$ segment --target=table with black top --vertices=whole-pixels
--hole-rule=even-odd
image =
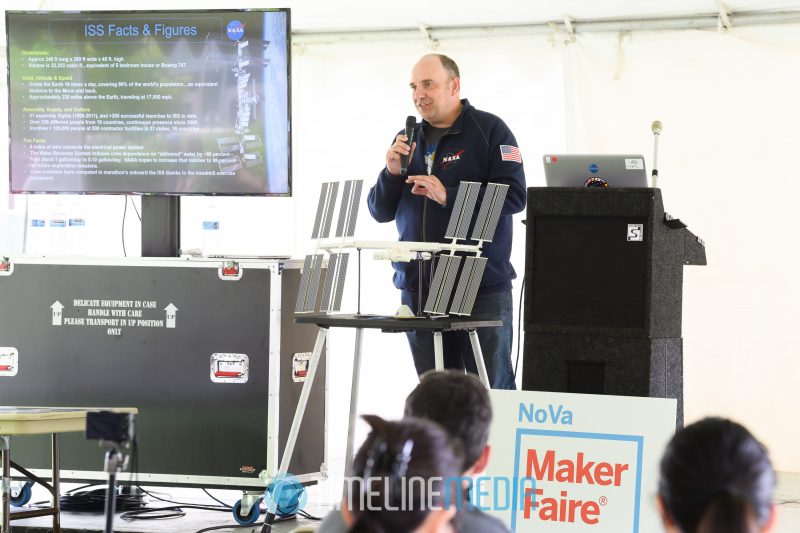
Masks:
[[[435,368],[438,372],[444,369],[442,333],[452,331],[468,331],[480,379],[489,388],[489,382],[477,334],[478,328],[503,326],[500,320],[477,320],[470,317],[454,317],[448,316],[433,318],[426,317],[400,318],[391,316],[340,314],[295,314],[295,323],[314,324],[320,327],[309,364],[304,384],[278,471],[277,476],[287,473],[308,398],[329,328],[354,328],[356,332],[354,352],[353,375],[351,388],[348,436],[345,459],[345,477],[351,476],[354,445],[353,439],[357,410],[363,331],[367,329],[376,329],[390,333],[396,333],[412,331],[430,331],[433,335],[435,359]],[[273,514],[274,510],[268,510],[268,520]]]
[[[498,320],[476,320],[470,317],[454,317],[448,316],[433,318],[426,317],[400,318],[391,316],[338,314],[329,315],[319,314],[303,314],[295,316],[295,322],[300,323],[314,324],[323,329],[334,327],[355,328],[357,332],[356,345],[361,343],[360,332],[364,329],[379,329],[384,332],[395,333],[414,331],[423,331],[432,332],[434,341],[435,368],[438,372],[444,369],[443,354],[442,333],[452,331],[468,331],[480,379],[489,388],[489,382],[476,330],[485,327],[502,327],[502,322]],[[359,345],[356,352],[360,352]]]

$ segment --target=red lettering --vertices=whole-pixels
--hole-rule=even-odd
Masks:
[[[535,492],[537,498],[530,497],[533,490],[529,488],[525,490],[524,505],[524,514],[523,512],[524,519],[530,519],[532,509],[537,507],[538,496],[540,496],[544,493],[542,489],[536,489]]]
[[[581,509],[581,520],[585,523],[589,525],[593,525],[599,523],[599,517],[600,509],[598,503],[593,501],[585,501]]]
[[[578,453],[575,461],[568,459],[556,460],[555,450],[547,450],[541,460],[536,449],[528,449],[527,456],[526,476],[542,481],[556,481],[564,483],[611,485],[620,486],[622,474],[629,470],[629,465],[617,463],[586,461],[584,452]]]
[[[558,521],[558,504],[556,498],[542,498],[540,507],[539,514],[540,519],[544,521]]]
[[[567,460],[558,461],[558,469],[555,473],[555,479],[560,482],[574,482],[575,478],[574,471],[574,462]]]
[[[527,460],[526,477],[533,477],[538,480],[548,479],[549,481],[553,481],[553,471],[555,459],[555,450],[549,450],[545,453],[544,462],[540,464],[537,454],[537,450],[533,449],[529,449],[527,455]]]
[[[560,498],[543,497],[543,489],[525,489],[523,512],[524,519],[530,519],[532,514],[536,513],[541,521],[545,521],[565,523],[575,523],[577,518],[582,522],[588,525],[594,525],[599,522],[600,506],[596,501],[588,500],[574,500],[569,498],[567,491],[560,491]]]
[[[598,463],[598,464],[595,470],[595,479],[596,483],[600,485],[605,486],[612,484],[611,474],[613,474],[613,470],[610,464],[606,462]]]
[[[576,478],[575,483],[583,483],[583,478],[586,478],[586,483],[591,484],[595,484],[591,473],[591,469],[595,464],[592,460],[584,464],[584,454],[581,452],[579,452],[577,458]]]
[[[614,486],[621,486],[621,476],[623,472],[628,470],[629,465],[625,464],[615,464],[615,475]]]
[[[559,508],[559,514],[563,522],[565,516],[567,512],[567,491],[561,491],[560,494],[561,498]]]
[[[557,459],[555,450],[548,450],[541,453],[535,449],[528,449],[527,453],[526,476],[541,481],[607,486],[612,485],[621,486],[623,474],[629,470],[629,464],[590,461],[583,452],[578,452],[574,459]],[[564,523],[573,523],[577,521],[589,525],[599,524],[601,507],[597,501],[569,498],[567,490],[560,490],[559,498],[545,497],[543,488],[529,488],[524,491],[523,515],[525,519],[529,519],[534,515],[538,515],[539,520],[544,521]]]
[[[582,500],[570,500],[569,514],[568,521],[571,523],[575,521],[575,510],[580,509],[583,503]]]

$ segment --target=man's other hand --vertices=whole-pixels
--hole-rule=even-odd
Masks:
[[[447,198],[447,193],[446,189],[439,179],[434,175],[417,175],[407,177],[406,183],[413,184],[411,192],[413,194],[425,196],[441,205],[445,205]]]

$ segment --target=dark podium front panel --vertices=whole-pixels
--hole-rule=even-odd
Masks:
[[[575,327],[586,326],[643,330],[646,326],[647,308],[647,282],[648,250],[642,242],[628,242],[625,238],[628,223],[644,224],[645,219],[637,217],[620,218],[566,217],[537,217],[533,229],[537,252],[533,256],[533,280],[541,282],[536,284],[528,322],[553,327]]]

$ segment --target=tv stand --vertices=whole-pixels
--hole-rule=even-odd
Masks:
[[[180,257],[180,196],[142,195],[141,257]]]

